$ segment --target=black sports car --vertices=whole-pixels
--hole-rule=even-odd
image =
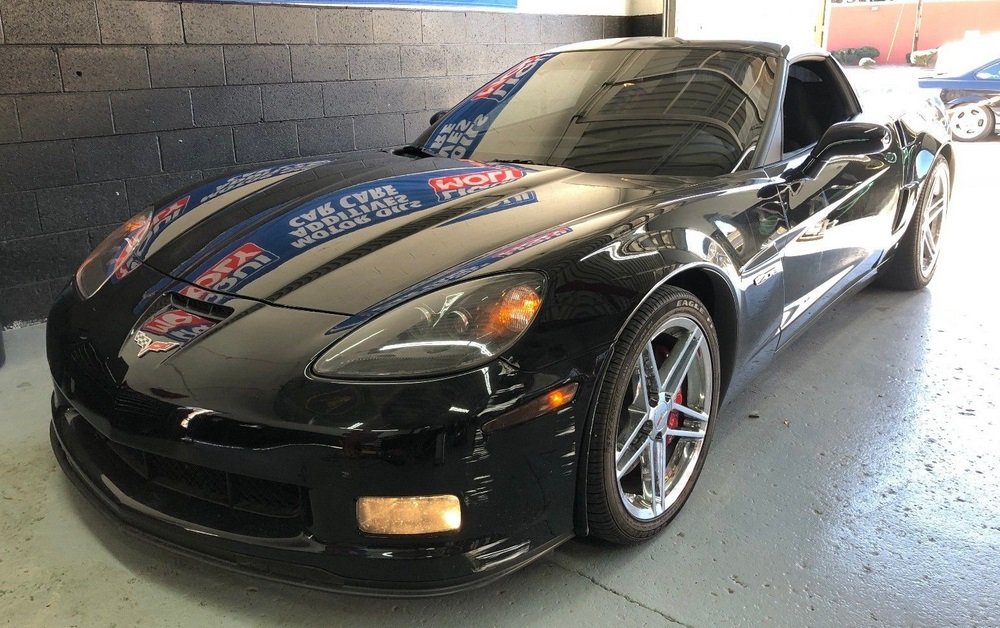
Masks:
[[[213,181],[180,192],[129,220],[88,257],[48,318],[48,354],[54,381],[52,443],[69,478],[127,530],[178,550],[273,578],[352,592],[421,595],[453,591],[504,575],[578,534],[626,544],[648,538],[665,526],[685,503],[705,462],[721,402],[833,301],[877,277],[900,288],[921,288],[935,272],[954,163],[940,104],[892,120],[867,118],[837,63],[824,53],[795,56],[774,44],[644,38],[583,43],[528,58],[437,118],[415,144],[390,151],[274,166]]]

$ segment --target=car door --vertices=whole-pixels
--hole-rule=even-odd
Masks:
[[[899,198],[901,175],[899,142],[895,139],[883,153],[863,157],[839,159],[819,164],[806,176],[790,174],[808,158],[811,149],[831,124],[860,117],[860,108],[841,71],[830,59],[821,57],[797,61],[790,66],[783,109],[785,159],[767,170],[782,183],[788,228],[778,244],[781,250],[784,272],[785,302],[782,314],[779,346],[787,342],[839,295],[873,270],[888,239]]]

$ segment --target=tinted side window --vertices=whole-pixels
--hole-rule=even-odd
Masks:
[[[783,120],[784,124],[783,149],[785,153],[790,153],[815,144],[826,130],[834,123],[850,119],[856,112],[853,105],[840,88],[827,63],[822,61],[802,61],[791,65],[789,70],[783,107]]]

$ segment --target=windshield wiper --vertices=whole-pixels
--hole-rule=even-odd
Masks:
[[[580,172],[579,168],[574,168],[564,164],[555,164],[538,162],[527,159],[495,159],[490,163],[506,163],[522,165],[526,165],[543,166],[557,168],[563,168],[568,170],[572,170]]]
[[[563,168],[566,166],[559,166],[555,164],[545,164],[539,161],[533,161],[529,159],[494,159],[492,163],[511,164],[520,164],[524,166],[549,166],[553,168]]]
[[[397,155],[405,156],[424,157],[439,157],[441,156],[433,153],[421,147],[413,145],[406,145],[396,149],[392,152]]]
[[[525,159],[499,159],[495,160],[492,160],[496,163],[509,163],[527,165],[536,165],[551,166],[551,164],[544,164],[536,162],[531,160]]]

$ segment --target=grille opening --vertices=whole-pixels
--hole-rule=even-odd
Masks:
[[[172,405],[134,391],[125,385],[115,391],[112,402],[112,408],[115,415],[124,418],[141,420],[147,422],[151,428],[156,425],[166,421],[171,421],[176,412],[176,407]]]
[[[278,519],[297,519],[305,521],[308,513],[306,489],[300,486],[251,477],[212,469],[147,452],[115,443],[103,437],[84,421],[92,439],[102,444],[142,479],[169,491],[229,508],[233,510]]]
[[[143,452],[149,471],[149,481],[162,487],[188,496],[249,513],[278,518],[300,518],[304,513],[303,489],[297,486],[215,470]]]

